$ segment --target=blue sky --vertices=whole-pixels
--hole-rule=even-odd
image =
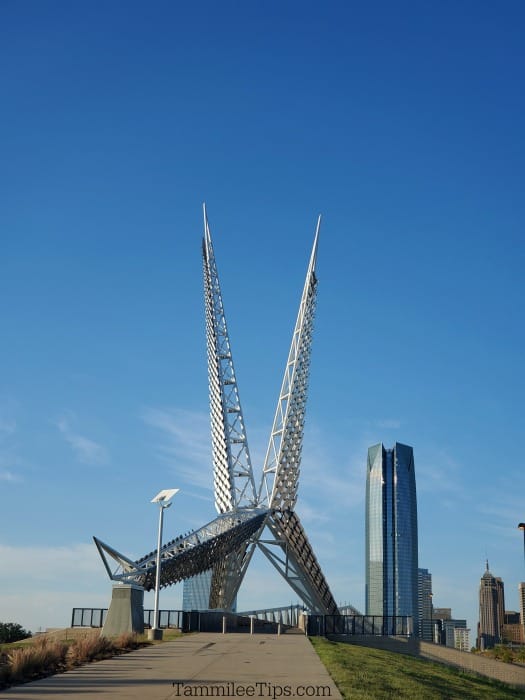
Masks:
[[[366,450],[373,443],[401,441],[414,447],[419,510],[420,564],[433,573],[434,603],[467,620],[475,638],[478,584],[488,555],[492,572],[505,580],[507,609],[517,609],[517,583],[525,578],[521,535],[515,525],[525,519],[523,451],[523,320],[525,101],[522,2],[470,2],[266,3],[4,2],[0,8],[0,53],[2,78],[0,196],[0,296],[2,327],[0,362],[0,620],[14,619],[31,628],[67,625],[72,606],[108,606],[111,588],[90,536],[95,535],[136,557],[154,548],[157,511],[148,501],[163,487],[182,489],[166,518],[166,534],[182,532],[213,518],[201,260],[202,202],[207,202],[253,461],[260,472],[318,215],[323,214],[318,261],[319,294],[298,508],[336,598],[364,608],[364,505]],[[255,560],[239,598],[240,607],[295,603],[293,594],[260,556]],[[179,586],[161,595],[161,607],[180,607],[181,592]]]

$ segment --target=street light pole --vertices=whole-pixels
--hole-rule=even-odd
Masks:
[[[159,504],[159,519],[156,564],[156,577],[154,603],[154,608],[153,625],[149,632],[150,639],[157,640],[162,639],[162,630],[160,629],[159,610],[159,599],[161,575],[161,553],[164,510],[172,506],[171,499],[180,489],[167,489],[162,491],[153,498],[151,502]]]

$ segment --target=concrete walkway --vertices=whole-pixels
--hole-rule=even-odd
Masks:
[[[0,692],[0,700],[80,700],[110,699],[115,700],[170,700],[187,697],[247,697],[277,700],[281,697],[307,697],[340,699],[341,695],[306,637],[301,635],[233,634],[200,633],[184,636],[177,640],[142,649],[108,660],[93,663],[68,672]]]

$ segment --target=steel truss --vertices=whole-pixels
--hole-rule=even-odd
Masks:
[[[337,614],[337,606],[295,509],[298,487],[303,439],[317,283],[315,268],[320,225],[319,216],[309,263],[262,472],[260,487],[256,489],[230,344],[216,263],[206,211],[204,206],[203,266],[215,507],[219,514],[215,520],[189,535],[173,540],[161,548],[161,588],[213,568],[209,608],[231,609],[256,546],[261,550],[311,611],[327,614]],[[100,540],[94,539],[111,580],[137,584],[150,591],[155,586],[156,550],[134,562]],[[116,561],[117,569],[112,572],[107,556]]]
[[[241,548],[214,570],[209,607],[231,608],[257,545],[310,609],[329,614],[337,612],[337,606],[304,530],[294,509],[296,504],[304,428],[317,283],[315,268],[321,217],[319,217],[305,281],[274,419],[257,497],[257,505],[269,508],[266,519],[253,544]],[[209,366],[210,400],[212,419],[212,443],[216,442],[222,424],[226,422],[227,409],[223,403],[222,421],[215,408],[217,404],[217,386],[222,386],[218,360],[222,355],[217,352],[217,343],[209,326],[223,330],[222,340],[231,361],[231,346],[228,338],[216,263],[213,255],[211,264],[209,250],[213,251],[208,220],[204,209],[204,237],[203,244],[205,300]],[[218,471],[225,476],[218,482],[215,477],[215,503],[221,502],[223,492],[234,493],[238,491],[234,485],[237,478],[233,461],[218,470],[214,455],[214,475]],[[215,318],[211,319],[209,311],[212,307],[217,309]],[[268,539],[261,539],[265,524]],[[215,302],[215,298],[220,298],[220,304]],[[238,390],[235,382],[237,401]]]
[[[244,508],[253,508],[257,501],[256,489],[244,421],[234,367],[218,274],[205,205],[203,205],[204,233],[202,244],[209,389],[215,506],[219,513],[234,512]],[[248,542],[244,542],[237,550],[232,552],[213,567],[209,607],[226,609],[231,608],[248,560]]]
[[[161,572],[160,587],[165,587],[208,570],[253,537],[260,529],[266,518],[267,511],[263,509],[254,509],[241,512],[222,514],[209,523],[185,536],[179,536],[161,547]],[[156,565],[156,550],[137,560],[132,560],[95,537],[94,541],[101,556],[110,579],[123,583],[131,583],[141,586],[148,591],[155,588]],[[116,570],[111,569],[108,556],[117,564]]]

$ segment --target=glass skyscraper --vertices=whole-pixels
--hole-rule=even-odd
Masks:
[[[184,611],[199,610],[209,610],[209,602],[213,571],[211,569],[184,580],[183,585],[183,593],[182,608]],[[237,595],[232,604],[232,611],[235,612],[237,604]]]
[[[392,449],[387,449],[380,443],[369,448],[367,464],[366,505],[366,614],[386,616],[411,616],[413,621],[413,631],[416,635],[419,629],[418,610],[418,542],[416,488],[412,447],[396,442]]]
[[[183,585],[183,598],[182,607],[184,611],[195,610],[205,610],[209,609],[209,601],[212,576],[212,571],[211,569],[193,577],[184,580]]]
[[[418,636],[425,641],[434,641],[433,623],[432,588],[432,576],[428,569],[418,568],[418,613],[419,623]]]

